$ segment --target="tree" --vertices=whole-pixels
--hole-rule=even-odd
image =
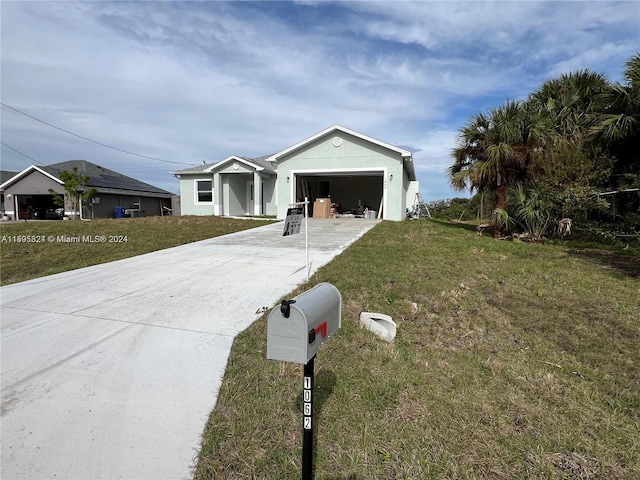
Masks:
[[[90,180],[90,176],[79,173],[77,167],[73,167],[72,171],[65,170],[60,174],[60,178],[64,183],[64,189],[65,191],[63,195],[51,189],[49,191],[54,197],[54,203],[62,207],[69,203],[72,210],[74,219],[76,219],[78,208],[82,201],[87,200],[96,195],[97,191],[93,188],[87,189],[84,185]]]
[[[580,142],[592,124],[594,114],[601,111],[606,101],[605,95],[610,84],[604,75],[585,69],[585,70],[564,74],[546,81],[537,90],[530,94],[526,102],[529,109],[537,114],[547,136],[559,136],[569,140],[575,139]]]
[[[517,227],[516,217],[538,215],[533,209],[540,209],[549,214],[550,222],[565,217],[577,218],[581,223],[608,220],[613,223],[633,225],[629,230],[636,232],[640,210],[640,101],[640,52],[625,63],[624,83],[610,83],[604,75],[586,69],[561,75],[545,82],[523,102],[509,102],[486,113],[478,113],[460,130],[457,146],[452,152],[454,162],[449,169],[449,181],[454,188],[489,193],[495,197],[495,232],[498,237],[507,226]],[[518,182],[523,183],[516,196],[520,201],[507,201],[507,190]],[[522,227],[531,230],[524,222],[520,222]],[[505,219],[515,220],[509,224]]]
[[[542,153],[543,137],[540,133],[537,118],[521,101],[508,101],[503,105],[492,110],[488,114],[478,113],[461,129],[458,139],[458,145],[452,152],[454,162],[449,171],[450,184],[454,189],[461,190],[468,188],[472,194],[474,189],[480,192],[490,191],[495,196],[495,209],[505,209],[507,201],[507,188],[515,182],[527,179],[535,166],[537,157]],[[498,221],[494,230],[496,237],[503,236],[504,230]]]
[[[591,130],[593,136],[614,152],[618,158],[630,153],[627,150],[634,150],[636,163],[638,159],[637,146],[640,141],[640,53],[638,53],[626,62],[624,76],[626,84],[616,83],[608,86],[603,95],[605,104],[603,109],[596,117],[596,121]],[[631,143],[636,148],[630,149]]]
[[[609,190],[632,190],[640,187],[640,127],[640,53],[636,53],[625,65],[624,75],[625,83],[615,83],[609,86],[605,93],[606,105],[602,112],[596,115],[596,120],[590,131],[594,139],[612,156],[613,162],[610,179],[608,183]],[[631,193],[612,197],[618,216],[640,213],[640,195]]]

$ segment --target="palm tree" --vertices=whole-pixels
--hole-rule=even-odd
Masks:
[[[480,191],[490,191],[494,193],[496,209],[505,209],[507,200],[507,187],[517,180],[522,180],[527,178],[536,158],[542,151],[541,137],[536,120],[520,101],[508,101],[503,105],[492,110],[488,114],[478,113],[461,129],[458,138],[458,145],[452,152],[454,162],[448,173],[451,186],[459,191],[469,188],[472,193],[474,189]],[[495,224],[495,237],[502,236],[503,232],[499,224]]]
[[[600,114],[596,116],[596,121],[590,131],[594,138],[598,141],[614,155],[616,163],[613,173],[619,175],[640,173],[640,154],[637,149],[640,144],[640,53],[638,53],[626,62],[624,76],[626,84],[616,83],[609,86],[604,95],[606,105]]]
[[[595,140],[590,133],[595,120],[607,103],[606,95],[611,85],[604,75],[586,69],[561,75],[545,82],[529,96],[526,102],[528,108],[537,114],[545,137],[545,152],[540,158],[539,169],[536,173],[538,185],[544,191],[547,202],[556,213],[586,219],[588,210],[593,208],[592,197],[600,185],[606,184],[611,168],[611,157],[604,151],[600,142]]]
[[[604,75],[587,70],[568,73],[546,81],[523,102],[511,101],[486,113],[478,113],[459,131],[457,147],[452,150],[453,163],[448,170],[449,182],[454,189],[484,192],[491,192],[495,197],[496,212],[507,215],[507,189],[520,180],[529,192],[531,180],[536,180],[538,205],[543,205],[552,213],[577,215],[586,220],[590,211],[603,206],[594,194],[608,187],[640,188],[640,100],[640,52],[626,63],[625,84],[611,84]],[[624,207],[627,212],[640,212],[640,195],[635,195]],[[495,218],[496,236],[501,236],[502,228],[499,218]]]
[[[564,74],[545,82],[527,98],[527,106],[538,114],[545,125],[548,135],[554,134],[570,140],[577,136],[578,140],[583,137],[593,120],[593,114],[602,110],[605,103],[605,94],[610,84],[604,75],[585,69],[585,70]]]
[[[605,93],[606,105],[602,112],[595,116],[596,120],[590,131],[595,142],[599,143],[613,158],[613,166],[609,183],[609,189],[627,190],[628,193],[612,198],[616,205],[614,210],[622,217],[640,212],[640,198],[635,189],[640,188],[640,151],[638,147],[640,143],[640,53],[637,53],[625,63],[624,79],[625,83],[615,83],[609,86]]]

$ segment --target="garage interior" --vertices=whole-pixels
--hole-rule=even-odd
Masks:
[[[303,202],[306,195],[310,202],[310,216],[313,216],[313,205],[317,198],[330,198],[332,206],[332,214],[359,217],[364,215],[366,210],[378,213],[383,202],[383,171],[373,172],[343,173],[334,172],[323,174],[295,174],[296,181],[295,192],[296,201]]]
[[[18,219],[61,219],[64,214],[64,209],[54,203],[54,199],[53,195],[40,194],[38,195],[16,195],[15,199],[17,210],[19,213]]]

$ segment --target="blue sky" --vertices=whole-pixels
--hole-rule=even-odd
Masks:
[[[468,195],[450,190],[445,174],[458,129],[475,113],[500,105],[507,99],[524,98],[548,78],[585,68],[606,74],[610,80],[621,81],[624,62],[640,49],[640,1],[558,2],[527,1],[485,2],[430,1],[344,2],[317,1],[285,2],[30,2],[1,2],[1,101],[48,123],[88,138],[161,161],[125,154],[61,132],[2,106],[1,115],[1,152],[1,169],[19,171],[34,163],[9,146],[44,164],[82,158],[177,193],[179,185],[169,172],[233,155],[254,156],[275,153],[336,123],[414,152],[417,176],[426,201]]]

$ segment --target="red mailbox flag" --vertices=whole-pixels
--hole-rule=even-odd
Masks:
[[[325,322],[323,323],[317,327],[316,326],[315,332],[317,333],[321,333],[323,338],[326,338],[327,334],[327,322]]]

